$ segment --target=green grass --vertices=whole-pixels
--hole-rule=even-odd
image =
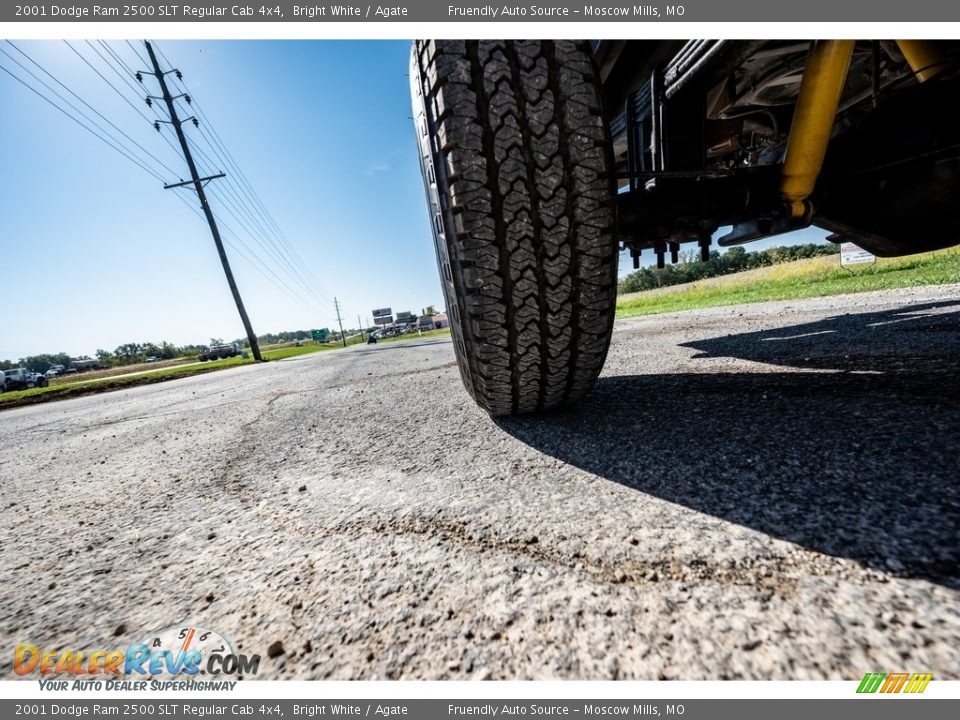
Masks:
[[[127,376],[103,377],[63,382],[43,388],[36,388],[0,394],[0,409],[9,408],[55,400],[116,390],[139,385],[156,383],[253,363],[252,358],[235,357],[227,359],[195,364],[150,370]],[[342,349],[342,343],[325,344],[306,343],[299,347],[292,344],[286,344],[263,350],[262,355],[266,360],[276,361],[312,353]],[[427,331],[420,336],[414,335],[402,336],[388,340],[407,340],[448,334],[449,330]],[[361,337],[357,335],[346,340],[348,346],[362,343]]]
[[[139,372],[135,375],[89,379],[78,379],[72,382],[0,394],[0,409],[14,407],[70,397],[100,393],[134,386],[161,382],[253,363],[252,358],[236,357],[197,364]],[[341,346],[306,344],[301,347],[292,346],[263,351],[263,358],[274,361],[320,351],[336,349]]]
[[[808,298],[914,286],[960,283],[960,250],[935,252],[895,259],[878,259],[874,265],[841,269],[837,255],[781,264],[755,270],[667,288],[626,295],[618,299],[616,316],[621,318],[745,303]]]
[[[312,344],[305,344],[301,347],[293,346],[283,347],[275,349],[263,350],[262,353],[263,357],[268,360],[280,360],[312,353],[338,349],[342,345]]]
[[[220,370],[254,362],[250,359],[236,357],[200,364],[162,369],[129,376],[111,377],[88,381],[80,380],[74,383],[57,385],[11,392],[0,395],[0,409],[115,390],[138,385],[149,384]]]
[[[842,269],[836,256],[813,258],[710,279],[694,283],[621,296],[617,304],[617,316],[621,318],[735,304],[826,296],[903,287],[960,283],[960,250],[951,250],[896,259],[879,260],[873,265]],[[0,409],[160,382],[252,363],[252,359],[239,357],[199,364],[155,369],[128,376],[96,378],[0,394]],[[277,360],[341,348],[340,344],[312,344],[288,345],[265,350],[263,354],[267,360]],[[383,339],[378,342],[402,342],[449,335],[449,328]],[[359,335],[347,339],[348,346],[364,342]]]
[[[378,343],[408,341],[417,340],[427,338],[447,336],[451,333],[448,327],[442,329],[425,331],[419,334],[414,333],[378,339]]]

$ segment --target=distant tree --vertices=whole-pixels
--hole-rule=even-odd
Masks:
[[[143,357],[142,350],[142,346],[138,343],[126,343],[115,348],[114,354],[117,358],[118,364],[125,365],[142,361]]]
[[[157,356],[163,359],[172,359],[181,355],[182,353],[181,349],[174,345],[166,341],[163,341],[160,346]]]
[[[55,354],[43,354],[21,358],[20,357],[19,364],[13,367],[25,367],[33,372],[43,373],[50,369],[53,365],[68,365],[70,361],[70,356],[66,353],[57,353]]]
[[[159,357],[161,353],[160,347],[155,344],[151,342],[145,342],[141,344],[141,353],[146,357]]]
[[[722,253],[711,249],[709,261],[701,262],[697,251],[683,251],[680,256],[681,262],[661,269],[645,267],[628,274],[618,284],[618,293],[631,293],[666,286],[691,282],[702,279],[794,260],[838,253],[840,247],[833,243],[819,244],[809,244],[769,248],[765,250],[749,252],[742,246],[735,246]]]

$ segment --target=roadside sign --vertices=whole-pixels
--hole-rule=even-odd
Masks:
[[[392,315],[392,309],[388,307],[386,308],[375,309],[372,311],[372,315],[374,318],[390,316]]]
[[[408,311],[404,312],[397,312],[397,323],[411,323],[416,320],[415,316],[411,312]]]
[[[311,333],[312,339],[317,342],[325,342],[327,338],[327,329],[321,329],[319,330],[312,330]]]
[[[841,244],[840,255],[841,266],[845,267],[850,265],[876,262],[876,256],[851,242],[845,242]]]
[[[393,323],[393,315],[387,315],[385,316],[376,316],[373,318],[374,324],[379,325],[389,325]]]

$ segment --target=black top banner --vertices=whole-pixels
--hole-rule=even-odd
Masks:
[[[339,4],[314,4],[279,0],[263,3],[240,3],[223,0],[199,0],[179,3],[144,0],[137,2],[74,0],[70,2],[4,2],[0,8],[0,22],[310,22],[580,22],[584,21],[638,23],[677,22],[947,22],[960,20],[960,4],[954,0],[914,0],[908,3],[897,0],[806,0],[802,3],[772,2],[768,0],[688,0],[675,4],[649,4],[610,0],[594,3],[575,0],[545,0],[541,2],[471,2],[439,0],[410,0],[388,4],[347,3]]]

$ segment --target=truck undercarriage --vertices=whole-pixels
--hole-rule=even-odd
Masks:
[[[960,125],[957,121],[959,41],[608,41],[418,40],[411,55],[411,90],[419,153],[440,273],[462,380],[479,405],[495,415],[543,411],[576,401],[588,391],[605,363],[615,312],[620,249],[630,250],[637,268],[642,251],[653,250],[658,265],[679,260],[681,243],[698,243],[705,259],[719,229],[730,228],[716,241],[724,247],[815,225],[884,257],[960,245]]]
[[[902,255],[960,243],[960,222],[955,208],[960,192],[960,125],[953,119],[960,92],[956,74],[958,44],[927,41],[759,41],[695,40],[687,42],[604,42],[594,48],[606,115],[610,127],[617,175],[620,240],[638,262],[641,250],[653,249],[661,266],[668,254],[676,261],[680,242],[698,242],[705,257],[714,233],[723,225],[732,229],[717,241],[724,247],[816,224],[883,256]]]

